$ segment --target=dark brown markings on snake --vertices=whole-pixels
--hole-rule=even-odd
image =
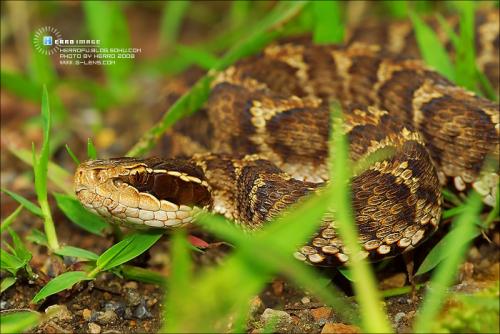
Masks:
[[[367,105],[373,105],[375,101],[374,98],[373,87],[378,81],[377,73],[381,60],[379,57],[358,56],[352,58],[352,63],[349,69],[351,83],[349,88],[351,96],[357,96],[356,101]]]
[[[328,105],[328,99],[332,97],[339,97],[343,88],[342,80],[339,76],[336,69],[336,65],[332,55],[331,54],[332,48],[325,46],[318,46],[311,48],[305,48],[303,56],[304,62],[309,65],[308,71],[308,75],[315,92],[318,97],[322,98],[326,105]]]
[[[491,119],[484,111],[473,104],[479,102],[475,99],[470,102],[464,99],[459,102],[454,98],[446,95],[442,97],[433,99],[427,103],[423,105],[421,109],[427,120],[421,127],[421,132],[428,144],[428,148],[433,158],[436,162],[448,164],[461,168],[473,171],[476,175],[480,171],[491,144],[498,140],[497,134]],[[439,136],[435,135],[439,132]]]
[[[240,86],[227,83],[220,83],[213,88],[208,102],[209,116],[212,123],[217,125],[218,131],[214,134],[213,143],[215,151],[224,153],[235,152],[251,154],[256,153],[257,149],[254,143],[250,140],[251,136],[255,133],[255,129],[251,120],[250,108],[252,107],[252,102],[254,95],[245,88]]]
[[[270,119],[266,124],[267,133],[271,134],[267,139],[269,146],[285,161],[289,161],[296,160],[303,161],[304,157],[311,161],[322,163],[326,157],[329,128],[328,111],[323,109],[295,108],[277,114]]]
[[[210,147],[210,139],[213,135],[213,127],[211,123],[208,118],[208,113],[206,109],[202,108],[197,112],[182,119],[176,122],[173,127],[174,131],[178,132],[189,137],[189,138],[208,150]],[[198,152],[192,152],[193,154]]]
[[[378,94],[381,109],[384,109],[394,113],[401,113],[402,110],[408,119],[412,120],[412,113],[413,109],[412,104],[414,92],[420,87],[423,82],[422,76],[414,71],[410,70],[401,70],[393,73],[391,78],[384,83],[379,89]]]
[[[242,61],[240,69],[242,79],[248,78],[252,78],[262,83],[265,83],[270,90],[276,93],[288,96],[293,95],[301,97],[306,95],[301,84],[296,75],[297,70],[284,62],[278,60],[266,58],[252,58]]]

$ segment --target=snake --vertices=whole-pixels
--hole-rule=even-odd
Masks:
[[[313,196],[329,182],[329,139],[332,131],[331,106],[337,100],[343,111],[342,130],[349,143],[349,159],[355,163],[365,161],[378,152],[389,149],[391,154],[354,173],[350,181],[352,206],[363,256],[374,261],[398,255],[418,246],[438,229],[443,203],[441,187],[450,186],[461,195],[474,188],[487,206],[494,206],[498,197],[499,105],[453,83],[418,59],[407,45],[417,45],[411,25],[396,23],[353,29],[346,43],[338,45],[315,45],[309,37],[294,37],[281,40],[267,46],[258,54],[241,59],[214,77],[207,102],[198,112],[177,122],[169,132],[169,156],[144,158],[125,157],[83,162],[75,171],[74,184],[77,197],[84,207],[112,222],[133,228],[175,228],[191,226],[201,209],[220,214],[249,231],[256,231],[307,196]],[[305,245],[297,245],[296,258],[311,264],[333,266],[345,264],[350,257],[336,229],[335,214],[325,214],[320,227]],[[476,15],[476,37],[478,66],[498,81],[499,14],[495,11]],[[369,35],[378,33],[386,37],[379,39]]]

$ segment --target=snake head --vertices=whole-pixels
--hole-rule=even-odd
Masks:
[[[90,160],[79,165],[74,176],[75,192],[80,202],[89,210],[111,221],[136,228],[145,227],[167,228],[187,225],[191,223],[198,208],[205,209],[209,208],[212,203],[210,188],[200,168],[187,160],[151,158],[146,159],[124,158],[105,160]]]

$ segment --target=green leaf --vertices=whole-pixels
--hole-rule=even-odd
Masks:
[[[45,234],[47,236],[49,247],[54,250],[60,247],[59,246],[55,228],[51,214],[47,196],[47,179],[49,156],[50,133],[51,123],[51,116],[48,92],[46,86],[44,86],[42,98],[42,103],[41,112],[42,120],[43,140],[39,158],[37,158],[33,148],[33,160],[35,179],[35,188],[37,195],[39,204],[43,214]]]
[[[41,209],[35,204],[24,197],[11,191],[1,187],[1,191],[7,194],[19,203],[23,205],[27,210],[34,214],[38,216],[43,217],[43,215]]]
[[[425,333],[429,332],[436,317],[440,311],[443,303],[446,299],[447,289],[453,282],[456,273],[465,256],[470,241],[472,237],[477,231],[475,224],[482,207],[482,202],[481,197],[476,192],[472,192],[468,197],[465,206],[465,210],[458,216],[453,225],[454,235],[446,241],[450,247],[443,249],[445,255],[433,275],[430,284],[430,289],[428,289],[419,312],[414,322],[414,331],[417,333]]]
[[[105,222],[102,218],[92,213],[85,209],[79,201],[72,197],[64,194],[54,193],[55,198],[58,206],[69,219],[74,223],[83,229],[91,233],[102,236],[103,234],[103,230],[107,228],[109,224]]]
[[[462,1],[458,2],[453,2],[459,11],[460,21],[460,31],[458,48],[456,50],[456,57],[455,61],[456,65],[456,83],[472,91],[477,91],[477,81],[475,55],[474,30],[475,6],[473,1]]]
[[[415,276],[421,275],[433,269],[440,263],[450,255],[450,252],[454,251],[457,246],[457,238],[461,232],[457,229],[453,229],[442,239],[435,245],[427,255],[416,273]],[[475,238],[481,234],[477,229],[475,232],[469,235],[460,242],[464,243],[468,243]],[[461,207],[461,209],[459,213],[463,213],[466,209]]]
[[[426,64],[435,69],[451,81],[455,82],[456,76],[454,67],[448,55],[446,50],[438,38],[435,32],[428,26],[425,23],[420,17],[412,12],[409,12],[409,15],[412,20],[420,52]]]
[[[91,138],[88,138],[87,145],[87,155],[89,159],[93,159],[93,160],[97,159],[97,152]]]
[[[20,74],[6,72],[2,70],[0,73],[1,75],[1,87],[9,91],[15,95],[27,100],[31,101],[36,102],[40,101],[40,95],[39,93],[42,87],[34,82],[30,79],[25,77]]]
[[[82,259],[86,260],[95,261],[98,259],[99,255],[91,251],[89,251],[85,249],[80,248],[71,246],[64,246],[54,252],[59,255],[73,257]]]
[[[24,207],[22,204],[21,204],[11,214],[3,220],[0,226],[0,233],[3,233],[5,229],[11,225],[20,213]]]
[[[341,3],[337,1],[316,1],[312,2],[314,17],[314,24],[313,41],[317,44],[326,44],[341,43],[344,38],[344,25],[342,22]]]
[[[138,256],[147,250],[163,235],[164,231],[152,230],[154,231],[138,232],[130,235],[118,243],[114,245],[101,255],[99,257],[96,264],[98,270],[105,271],[129,261]]]
[[[119,268],[121,268],[121,272],[123,276],[130,280],[135,280],[147,283],[161,285],[159,286],[164,286],[166,283],[166,277],[154,271],[134,266],[128,265],[124,265]]]
[[[68,153],[72,159],[75,163],[77,165],[81,164],[80,163],[79,159],[76,156],[71,149],[68,144],[65,144],[65,148]]]
[[[8,231],[12,239],[14,247],[14,255],[24,262],[27,263],[31,260],[32,256],[31,252],[29,251],[21,240],[17,233],[15,233],[12,229],[8,228]]]
[[[4,313],[0,313],[0,332],[5,334],[10,333],[19,333],[28,331],[35,326],[41,321],[42,316],[38,312],[30,311],[19,311],[21,312]]]
[[[179,53],[179,55],[191,63],[199,66],[204,69],[208,70],[215,67],[219,61],[218,58],[209,52],[200,48],[190,47],[189,46],[177,45],[175,50]]]
[[[160,28],[159,44],[161,49],[164,49],[166,47],[172,47],[176,45],[178,38],[180,27],[190,4],[190,1],[172,1],[166,2],[163,11],[161,23]]]
[[[0,293],[2,293],[10,287],[15,284],[17,278],[10,276],[3,278],[0,285]]]
[[[16,275],[18,270],[25,266],[26,262],[23,261],[17,257],[13,255],[12,255],[3,249],[0,249],[0,269],[5,270],[6,270],[15,276]]]
[[[37,244],[48,247],[48,243],[47,238],[44,233],[40,231],[37,229],[33,229],[30,235],[28,235],[26,239]]]
[[[35,304],[49,296],[70,288],[77,283],[86,280],[92,280],[92,278],[88,277],[86,272],[80,271],[73,271],[64,273],[56,277],[50,281],[32,298],[32,303],[36,303]]]

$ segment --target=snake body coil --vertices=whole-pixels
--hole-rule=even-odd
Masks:
[[[131,158],[90,161],[80,165],[75,175],[75,187],[78,198],[87,208],[114,221],[138,227],[170,227],[191,224],[195,206],[222,214],[249,229],[256,229],[290,205],[319,188],[329,178],[326,164],[330,126],[329,106],[333,100],[341,102],[345,119],[344,130],[350,142],[350,159],[359,161],[380,150],[391,149],[391,157],[373,164],[352,179],[352,202],[364,254],[373,259],[399,254],[416,246],[437,228],[441,213],[441,186],[450,183],[460,192],[473,188],[481,194],[486,205],[495,205],[498,182],[499,105],[455,85],[417,60],[388,53],[377,46],[352,42],[345,46],[320,46],[302,41],[291,41],[269,46],[259,55],[242,60],[218,75],[213,82],[210,97],[204,110],[190,118],[182,120],[173,128],[178,131],[172,142],[171,152],[189,154],[187,159]],[[325,217],[322,228],[295,254],[297,258],[313,263],[332,265],[346,262],[348,258],[330,217]]]

